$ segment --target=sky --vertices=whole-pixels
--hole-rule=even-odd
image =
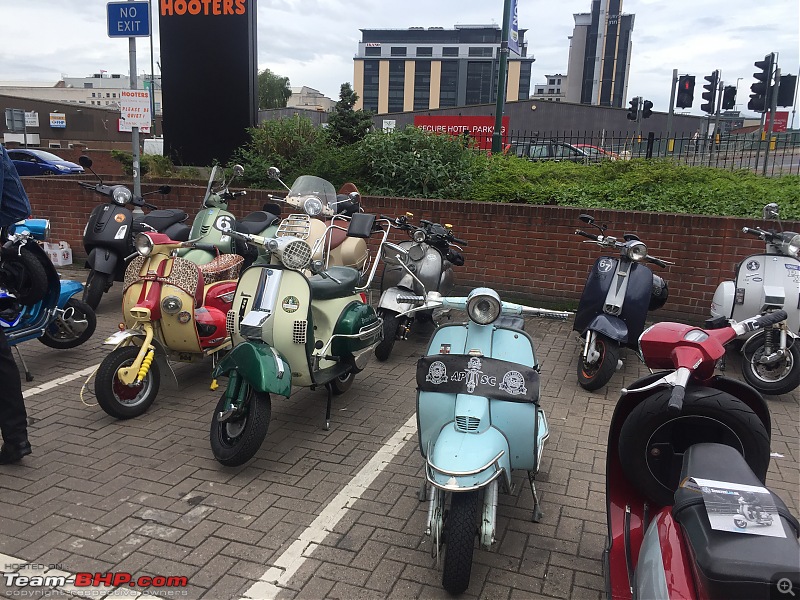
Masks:
[[[724,84],[739,85],[736,108],[753,117],[746,109],[756,61],[775,51],[783,74],[797,74],[800,63],[800,3],[796,0],[623,0],[623,12],[635,15],[628,97],[640,96],[653,102],[655,111],[667,111],[672,71],[696,76],[695,100],[691,112],[698,115],[704,76],[719,68]],[[341,83],[353,81],[353,60],[362,29],[423,27],[502,23],[503,0],[257,0],[257,39],[259,71],[266,68],[289,79],[292,87],[310,86],[337,100]],[[128,40],[107,37],[107,0],[0,0],[0,82],[17,81],[57,82],[62,76],[83,77],[102,71],[129,74]],[[590,12],[591,0],[518,0],[519,27],[527,30],[528,55],[534,57],[531,88],[545,81],[545,74],[566,73],[570,39],[574,24],[573,13]],[[150,71],[150,46],[148,38],[137,38],[137,69],[141,75]],[[159,59],[157,4],[154,0],[153,33],[155,60]]]

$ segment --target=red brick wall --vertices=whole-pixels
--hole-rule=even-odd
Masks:
[[[456,283],[464,286],[487,285],[516,298],[536,302],[559,302],[565,300],[576,305],[591,265],[601,253],[599,248],[574,234],[576,228],[587,228],[577,219],[580,213],[589,212],[600,222],[609,224],[608,233],[619,238],[626,232],[636,233],[647,245],[652,255],[677,263],[667,269],[652,268],[670,284],[669,303],[657,313],[662,318],[700,321],[707,316],[714,291],[719,282],[731,278],[735,264],[749,254],[763,250],[763,243],[741,232],[742,226],[758,226],[759,220],[748,219],[586,209],[518,204],[494,204],[458,201],[365,197],[362,204],[368,212],[397,216],[409,211],[414,213],[414,220],[423,219],[452,224],[456,236],[467,240],[469,245],[464,248],[465,266],[456,269]],[[82,248],[82,232],[91,209],[104,198],[79,187],[75,178],[29,178],[23,180],[32,203],[35,217],[51,219],[52,240],[67,240],[73,248],[78,263],[85,255]],[[203,183],[173,185],[169,196],[152,195],[148,199],[160,208],[183,208],[193,217],[199,209],[205,187]],[[259,208],[268,200],[266,190],[249,190],[247,196],[235,200],[231,207],[233,214],[244,215]],[[784,229],[800,232],[800,222],[786,222]],[[155,189],[157,184],[143,184],[143,193]],[[393,232],[394,239],[402,240],[406,234]],[[118,182],[130,183],[119,177]]]

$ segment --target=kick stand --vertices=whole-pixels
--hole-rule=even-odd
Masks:
[[[33,381],[34,378],[31,372],[28,368],[21,353],[18,346],[15,345],[14,347],[22,364],[25,373],[26,381],[29,382]]]
[[[326,383],[325,387],[327,391],[327,395],[326,416],[324,429],[327,431],[330,429],[331,409],[332,405],[333,387],[331,383]]]
[[[528,472],[528,477],[533,497],[534,503],[532,518],[532,522],[540,522],[544,516],[541,510],[537,492],[535,487],[535,483],[534,481],[535,475],[534,471],[530,470]]]

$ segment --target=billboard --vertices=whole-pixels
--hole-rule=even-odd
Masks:
[[[247,128],[257,125],[257,59],[256,36],[256,0],[227,0],[223,2],[172,0],[157,0],[160,30],[164,150],[178,165],[208,166],[216,160],[225,163],[229,161],[234,151],[248,141]]]
[[[492,144],[492,137],[494,129],[495,117],[490,115],[482,116],[434,115],[415,115],[414,120],[414,126],[425,130],[457,136],[466,136],[482,150],[491,150]],[[509,117],[503,115],[501,133],[503,146],[507,145],[507,140],[509,128]]]

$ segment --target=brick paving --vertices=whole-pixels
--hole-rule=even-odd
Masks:
[[[32,395],[27,399],[33,454],[18,465],[0,467],[0,558],[11,557],[69,572],[129,571],[135,576],[187,576],[188,587],[171,597],[236,599],[249,590],[415,411],[414,369],[431,329],[421,329],[408,342],[398,342],[389,362],[372,361],[347,393],[334,399],[331,429],[324,432],[325,391],[302,390],[289,400],[274,396],[268,437],[254,460],[238,468],[224,468],[213,459],[208,438],[211,413],[220,393],[209,391],[210,362],[176,366],[179,388],[163,376],[159,397],[144,416],[119,422],[94,405],[90,384],[83,404],[79,395],[85,376]],[[492,552],[476,549],[471,584],[464,596],[499,599],[603,597],[601,555],[606,536],[604,482],[606,429],[620,388],[647,371],[630,352],[625,354],[625,366],[605,389],[591,394],[577,386],[574,363],[578,349],[571,323],[529,319],[526,329],[534,338],[542,369],[542,400],[551,428],[538,481],[545,516],[541,523],[530,522],[532,500],[522,474],[516,476],[517,495],[500,494],[497,542]],[[278,594],[278,598],[446,598],[425,533],[426,505],[415,498],[422,479],[422,460],[413,436],[320,541],[306,549],[302,565]],[[98,364],[110,348],[101,342],[118,324],[121,286],[118,282],[100,304],[97,333],[84,347],[58,352],[33,341],[20,346],[36,379],[22,383],[26,391]],[[783,456],[773,458],[767,482],[796,514],[800,513],[800,393],[767,398],[773,420],[772,451]],[[0,594],[20,596],[20,588],[9,589],[0,578]],[[734,358],[729,363],[728,376],[741,377]],[[85,277],[83,270],[63,269],[65,276]],[[76,591],[51,592],[57,598]]]

